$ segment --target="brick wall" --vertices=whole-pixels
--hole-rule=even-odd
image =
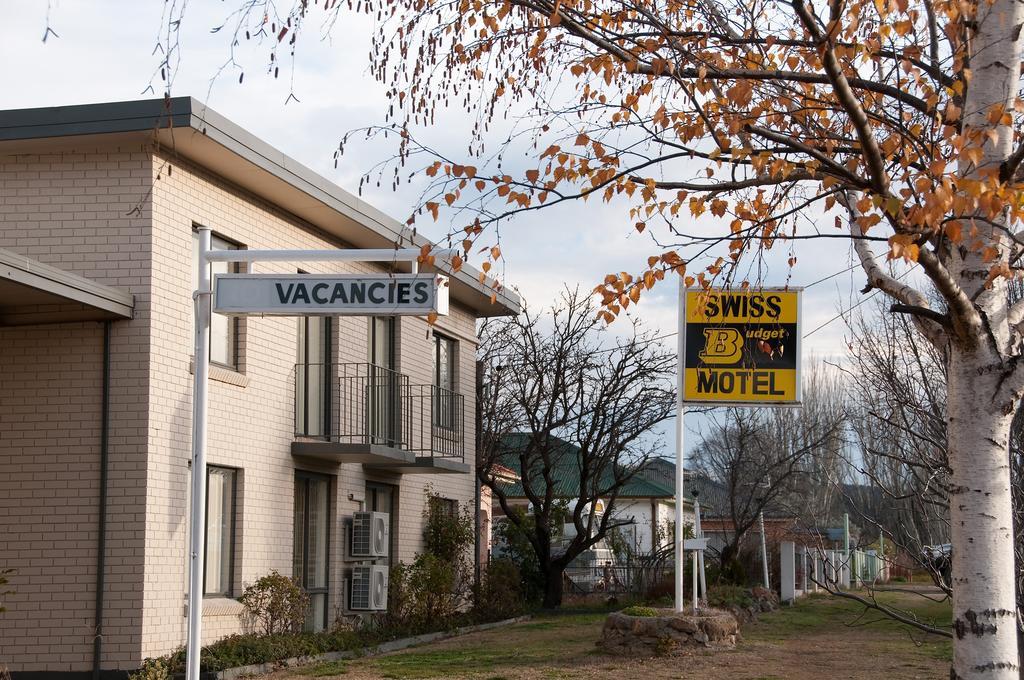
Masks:
[[[271,205],[181,159],[152,155],[146,148],[68,148],[45,155],[0,157],[0,246],[135,294],[136,318],[113,323],[109,501],[103,668],[136,668],[143,658],[168,652],[184,643],[186,628],[188,486],[191,430],[191,334],[192,226],[199,223],[249,248],[331,248],[345,245]],[[72,324],[0,330],[0,565],[18,568],[8,612],[0,618],[0,658],[15,671],[78,671],[90,668],[96,555],[102,324]],[[286,318],[250,319],[240,322],[238,370],[214,369],[210,387],[209,463],[240,468],[234,594],[272,568],[291,575],[293,490],[296,468],[332,474],[331,608],[340,604],[343,573],[341,519],[359,508],[368,479],[398,485],[398,558],[408,560],[420,549],[423,496],[427,484],[446,497],[472,502],[474,475],[403,475],[368,472],[358,465],[321,464],[291,457],[297,320]],[[475,317],[454,303],[452,314],[437,327],[458,340],[458,385],[466,400],[466,462],[473,463]],[[402,318],[398,325],[398,367],[416,383],[432,382],[432,331],[422,319]],[[334,323],[334,361],[368,362],[368,319],[348,317]],[[238,604],[220,597],[206,600],[203,638],[208,641],[239,630]],[[370,264],[313,265],[257,264],[259,272],[372,271]]]
[[[80,324],[0,329],[0,565],[18,570],[10,585],[17,592],[6,600],[9,611],[0,617],[0,658],[13,670],[71,671],[91,668],[97,555],[100,408],[102,377],[102,324]],[[34,155],[0,156],[0,247],[125,290],[136,295],[136,319],[113,324],[112,339],[109,499],[103,668],[136,667],[141,647],[141,610],[147,402],[149,299],[149,212],[150,156],[140,148],[109,147]]]
[[[187,588],[186,541],[187,493],[191,397],[191,240],[193,223],[211,227],[215,234],[252,249],[316,249],[345,245],[253,195],[179,159],[162,159],[155,164],[153,224],[154,315],[149,471],[150,489],[147,513],[147,553],[143,656],[165,653],[184,641],[186,631],[182,605]],[[398,558],[408,560],[420,549],[423,494],[428,483],[445,496],[471,502],[473,495],[472,475],[396,475],[366,471],[359,465],[331,465],[293,458],[294,368],[298,330],[296,318],[250,318],[241,322],[238,371],[217,370],[211,383],[208,463],[241,468],[240,517],[236,546],[235,593],[272,569],[291,575],[293,491],[296,468],[332,475],[331,610],[342,602],[343,554],[341,519],[357,510],[368,480],[399,485]],[[431,383],[433,367],[428,325],[421,319],[403,318],[398,324],[398,369],[410,375],[412,383]],[[461,391],[466,395],[467,441],[473,440],[475,318],[457,306],[441,325],[460,340],[458,376]],[[333,358],[338,364],[369,361],[369,319],[362,317],[343,317],[334,321]],[[382,271],[378,266],[359,263],[257,263],[255,271],[263,273],[295,273],[298,267],[312,273]],[[239,629],[236,612],[227,602],[207,600],[203,639],[209,640]],[[466,460],[475,458],[469,446]]]

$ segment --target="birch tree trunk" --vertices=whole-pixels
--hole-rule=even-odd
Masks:
[[[996,410],[991,400],[978,397],[997,393],[998,376],[984,370],[985,357],[954,350],[949,364],[948,401],[947,407],[949,456],[952,468],[951,525],[953,556],[954,678],[1017,678],[1017,646],[1012,516],[1008,446],[1011,415]]]
[[[954,660],[951,678],[1017,679],[1018,674],[1012,502],[1010,482],[1009,438],[1012,416],[1020,397],[1018,385],[1005,384],[1014,367],[1013,346],[1015,338],[1008,320],[1009,306],[1005,278],[985,287],[992,265],[977,253],[954,248],[950,258],[950,271],[980,313],[980,323],[966,323],[950,340],[948,374],[948,443],[953,486],[950,506],[953,561]],[[1016,0],[980,0],[970,41],[967,90],[963,107],[963,135],[985,130],[984,157],[977,164],[961,157],[959,165],[963,177],[980,179],[998,169],[1014,151],[1014,128],[997,110],[1012,111],[1018,94],[1021,58],[1021,29],[1024,22],[1024,5]],[[1010,250],[1004,224],[988,223],[981,228],[988,242],[999,249],[1001,260],[1008,260]]]

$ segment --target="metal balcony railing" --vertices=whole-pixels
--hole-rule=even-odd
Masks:
[[[409,394],[410,408],[414,415],[413,421],[414,431],[410,448],[425,455],[464,460],[465,450],[465,402],[464,395],[433,385],[412,385]]]
[[[404,396],[409,390],[409,376],[373,364],[359,363],[355,364],[296,364],[296,436],[322,438],[349,444],[384,445],[408,450],[408,435],[411,430],[411,413],[406,406],[408,400]]]
[[[295,368],[295,434],[300,437],[317,438],[349,444],[383,445],[415,452],[422,456],[465,459],[465,400],[463,395],[434,385],[410,385],[408,376],[373,364],[297,364]]]

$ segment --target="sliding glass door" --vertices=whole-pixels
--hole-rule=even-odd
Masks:
[[[323,630],[329,626],[328,592],[329,578],[330,477],[309,472],[297,472],[295,482],[293,552],[293,576],[310,597],[310,606],[305,626],[306,630],[315,631]]]

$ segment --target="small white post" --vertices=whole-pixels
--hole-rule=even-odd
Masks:
[[[820,549],[815,549],[812,560],[812,564],[814,585],[814,592],[818,592],[820,583],[822,576],[822,570],[820,566],[821,560],[821,554]]]
[[[684,608],[684,566],[683,561],[684,519],[683,506],[685,498],[684,491],[684,423],[685,409],[684,400],[685,330],[686,298],[683,278],[679,276],[678,291],[679,291],[677,329],[677,370],[676,421],[676,462],[675,485],[675,544],[674,548],[675,568],[675,594],[674,603],[676,612],[682,612]]]
[[[784,541],[779,543],[780,551],[780,600],[785,603],[792,603],[796,598],[796,581],[795,544],[790,541]]]
[[[205,530],[207,417],[210,324],[211,310],[211,285],[210,264],[206,256],[211,248],[211,233],[209,228],[199,227],[198,288],[194,293],[195,310],[193,412],[191,478],[190,547],[188,606],[188,624],[186,654],[186,680],[199,680],[200,663]]]
[[[844,513],[844,548],[842,568],[840,579],[846,589],[851,587],[851,553],[850,542],[849,519],[848,513]]]
[[[808,592],[808,572],[809,566],[808,549],[806,546],[802,546],[802,586],[801,590],[805,596]]]
[[[693,614],[696,615],[698,608],[698,556],[699,550],[691,550],[692,572],[692,602]]]
[[[770,590],[770,584],[765,530],[763,510],[759,513],[759,516],[762,560],[763,574],[763,585],[766,590]]]
[[[704,560],[704,549],[697,550],[697,561],[699,574],[700,595],[707,601],[707,593],[706,578]],[[695,496],[694,504],[695,522],[695,538],[704,538],[701,520],[701,516],[699,502]]]

